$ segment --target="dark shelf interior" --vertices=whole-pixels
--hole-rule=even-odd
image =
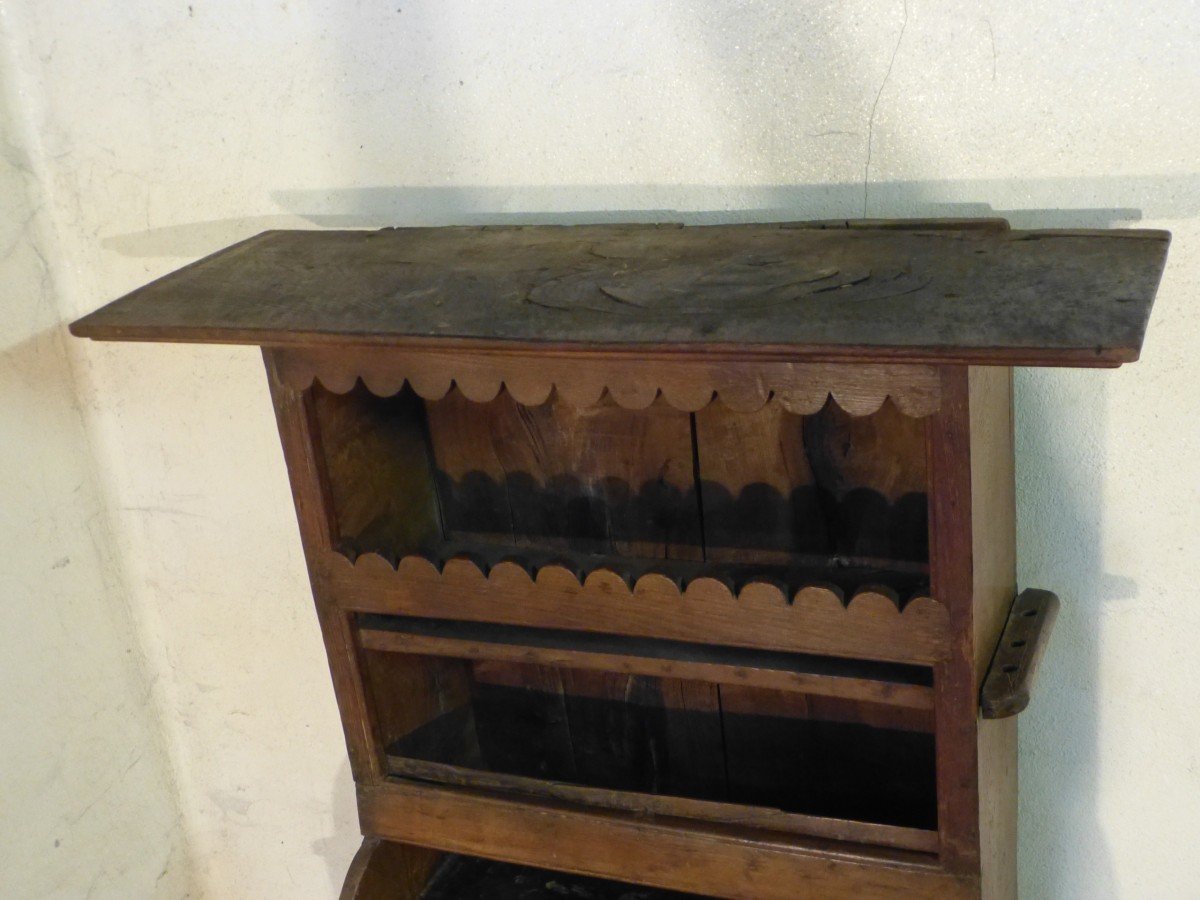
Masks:
[[[854,580],[872,576],[902,593],[918,589],[929,568],[924,420],[903,416],[888,400],[874,415],[850,416],[831,401],[818,415],[795,416],[772,401],[754,412],[735,412],[716,402],[693,414],[676,410],[660,400],[645,409],[629,410],[607,400],[581,410],[553,398],[537,407],[520,406],[505,391],[486,403],[470,402],[454,389],[441,400],[426,402],[407,389],[387,399],[373,395],[361,384],[344,395],[312,388],[338,547],[349,555],[373,551],[391,559],[420,552],[441,559],[458,551],[492,560],[514,556],[538,560],[574,558],[584,570],[617,559],[630,571],[658,566],[688,574],[717,570],[736,581],[759,575],[793,582]]]
[[[364,662],[392,775],[545,795],[545,784],[757,808],[769,812],[925,830],[937,828],[934,744],[931,711],[782,690],[507,660],[460,659],[366,650]],[[422,695],[413,697],[414,685],[421,685]]]
[[[444,860],[421,895],[421,900],[685,900],[701,896],[516,865],[461,855],[451,855]]]

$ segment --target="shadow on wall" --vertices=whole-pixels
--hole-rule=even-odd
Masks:
[[[358,817],[357,800],[349,761],[345,760],[331,786],[330,810],[331,834],[314,840],[311,847],[313,854],[323,860],[329,875],[331,890],[330,896],[340,895],[347,872],[347,861],[345,854],[347,831],[354,832]],[[354,841],[354,850],[358,850],[358,842]]]
[[[1106,435],[1106,378],[1102,373],[1023,370],[1017,376],[1018,546],[1023,586],[1043,587],[1061,593],[1063,609],[1038,697],[1023,717],[1021,817],[1022,841],[1022,895],[1066,896],[1082,887],[1111,885],[1111,863],[1097,813],[1099,706],[1097,680],[1102,605],[1133,597],[1137,585],[1103,574],[1099,530]],[[559,224],[680,221],[691,224],[837,219],[862,208],[862,183],[809,185],[644,185],[505,187],[396,187],[275,191],[269,196],[285,212],[266,216],[191,223],[107,238],[105,248],[132,257],[197,257],[265,229],[303,226],[346,228],[427,225]],[[1143,219],[1200,216],[1200,176],[872,183],[872,213],[894,217],[1005,217],[1017,228],[1115,228]],[[1091,196],[1133,201],[1129,205],[1103,208],[1011,208],[951,199],[965,196],[1045,198]],[[341,859],[329,859],[331,879],[340,884],[345,868]],[[331,847],[314,847],[319,856],[332,853]],[[335,800],[345,803],[344,791],[336,789]]]
[[[1063,604],[1032,708],[1022,718],[1020,816],[1023,844],[1038,846],[1038,853],[1025,855],[1021,872],[1022,896],[1106,896],[1114,887],[1111,859],[1096,803],[1100,791],[1099,748],[1101,709],[1099,690],[1101,631],[1105,605],[1134,599],[1139,588],[1129,579],[1103,572],[1101,532],[1106,435],[1106,378],[1098,372],[1019,369],[1016,380],[1018,539],[1019,575],[1023,586],[1047,587],[1061,594]]]
[[[103,246],[125,257],[198,257],[266,229],[311,226],[322,228],[371,228],[403,226],[684,222],[688,225],[856,218],[861,207],[862,183],[802,185],[558,185],[498,187],[484,186],[391,186],[272,191],[269,198],[280,211],[276,214],[186,223],[104,238]],[[1004,216],[1017,228],[1115,228],[1147,218],[1170,218],[1200,215],[1200,175],[1190,176],[881,182],[872,184],[872,216],[927,218]],[[1129,205],[1108,207],[1016,208],[957,199],[981,196],[1044,199],[1091,196],[1130,201]]]

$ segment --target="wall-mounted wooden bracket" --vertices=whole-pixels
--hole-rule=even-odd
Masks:
[[[980,723],[1024,710],[1059,601],[1044,590],[1013,595],[1016,573],[1012,366],[1115,366],[1139,358],[1170,235],[1156,231],[1022,231],[988,220],[717,225],[601,225],[267,232],[169,275],[72,324],[73,334],[103,339],[261,345],[354,778],[364,842],[346,877],[343,900],[580,896],[754,900],[1016,900],[1017,723]]]
[[[1035,678],[1049,638],[1049,634],[1059,608],[1059,598],[1052,592],[1028,588],[1016,597],[984,682],[981,693],[981,707],[983,718],[996,719],[1015,715],[1028,707]]]

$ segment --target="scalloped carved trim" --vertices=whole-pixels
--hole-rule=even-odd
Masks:
[[[583,354],[554,354],[441,353],[373,348],[352,350],[280,350],[277,354],[280,377],[292,389],[305,390],[317,381],[333,393],[348,393],[361,378],[372,394],[391,397],[408,382],[416,393],[427,400],[441,399],[454,385],[471,401],[488,402],[504,389],[521,404],[534,407],[547,401],[553,393],[575,407],[595,405],[606,392],[620,406],[634,410],[649,407],[660,393],[672,408],[694,413],[717,399],[734,411],[755,411],[773,399],[795,414],[806,415],[819,412],[830,396],[848,414],[859,416],[875,413],[889,396],[903,414],[919,418],[938,411],[941,385],[935,367],[909,364],[852,365],[772,362],[708,362],[701,358],[660,359],[599,357]]]
[[[793,652],[862,657],[897,662],[934,662],[946,656],[950,621],[946,607],[928,596],[917,596],[902,604],[890,587],[863,586],[847,600],[835,586],[808,584],[789,597],[787,589],[777,582],[753,579],[736,592],[726,581],[701,575],[683,585],[667,576],[649,572],[633,582],[610,568],[596,568],[581,579],[564,565],[548,564],[531,573],[516,562],[502,561],[485,570],[468,557],[453,557],[440,567],[422,556],[404,556],[396,567],[375,552],[361,555],[354,562],[332,550],[325,556],[324,573],[345,607],[364,611],[628,634],[694,642],[709,642]]]

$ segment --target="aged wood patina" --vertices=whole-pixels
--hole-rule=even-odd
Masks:
[[[267,232],[175,272],[74,323],[74,334],[100,339],[257,344],[261,345],[354,778],[364,842],[345,879],[343,898],[595,897],[860,898],[1014,898],[1016,893],[1016,713],[1028,705],[1058,599],[1044,591],[1016,591],[1011,367],[1018,365],[1115,366],[1139,357],[1169,238],[1159,231],[1011,231],[1002,220],[812,223],[697,227],[632,225]]]
[[[1159,231],[1012,231],[999,219],[974,227],[936,227],[939,223],[843,227],[809,223],[691,227],[635,225],[388,229],[381,231],[278,231],[264,233],[171,274],[75,324],[75,333],[96,338],[289,345],[325,343],[494,347],[572,348],[630,353],[708,349],[744,358],[782,356],[878,362],[894,359],[1010,365],[1112,365],[1137,359],[1169,239]]]

